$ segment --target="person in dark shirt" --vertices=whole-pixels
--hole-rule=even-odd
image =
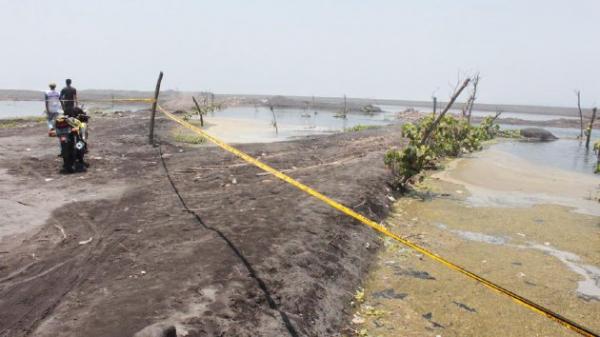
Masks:
[[[61,90],[60,97],[60,101],[63,109],[64,115],[71,117],[75,117],[74,114],[74,109],[77,105],[77,92],[75,88],[71,86],[71,79],[66,79],[66,86]]]

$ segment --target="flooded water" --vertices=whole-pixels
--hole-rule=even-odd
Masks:
[[[549,127],[545,128],[561,139],[549,142],[503,142],[493,147],[498,150],[508,152],[522,158],[547,167],[552,167],[589,174],[593,174],[596,162],[596,156],[593,151],[585,148],[585,143],[576,139],[580,132],[578,129],[566,128],[555,128]],[[600,138],[600,130],[595,130],[592,134],[591,144]],[[506,125],[501,125],[501,129],[519,129],[524,126]]]
[[[504,112],[502,112],[500,118],[513,118],[526,120],[533,121],[547,121],[557,119],[572,119],[579,120],[579,117],[575,116],[557,115],[534,114],[528,113]],[[475,117],[480,117],[495,116],[497,112],[483,111],[478,111],[474,110],[471,114]]]
[[[384,125],[392,123],[397,120],[395,112],[388,112],[376,113],[371,115],[364,113],[348,113],[346,118],[334,117],[338,114],[332,111],[301,109],[274,109],[278,125],[285,126],[299,126],[308,129],[318,129],[332,131],[338,131],[358,125]],[[220,117],[250,119],[267,123],[271,123],[273,119],[273,114],[268,108],[260,107],[231,107],[224,110],[212,113],[211,116]]]
[[[0,101],[0,119],[17,118],[31,117],[44,116],[45,105],[43,101]],[[128,111],[126,110],[135,111],[141,109],[145,109],[149,108],[149,104],[129,103],[119,103],[115,104],[107,103],[84,103],[85,107],[93,110],[97,109],[108,112],[119,111]]]
[[[28,117],[43,116],[45,108],[44,102],[19,101],[0,101],[0,119],[14,118],[21,117]]]
[[[208,132],[228,142],[235,143],[262,142],[272,142],[288,140],[298,137],[338,132],[358,125],[369,126],[382,126],[399,122],[395,112],[384,112],[371,114],[351,112],[347,114],[345,118],[341,118],[336,112],[324,110],[298,109],[274,109],[277,126],[277,131],[273,124],[273,113],[270,109],[262,107],[232,107],[210,113],[205,118]]]
[[[578,116],[559,115],[523,113],[504,111],[501,116],[501,118],[514,118],[532,121],[545,121],[557,119],[572,119],[579,120]],[[432,107],[407,106],[401,105],[376,105],[383,109],[384,111],[397,112],[403,111],[407,109],[414,109],[423,112],[432,111]],[[483,111],[473,110],[471,114],[475,117],[480,117],[495,116],[497,112],[489,111]],[[450,109],[449,112],[455,115],[460,115],[462,110],[454,109]],[[439,109],[444,107],[438,107]]]

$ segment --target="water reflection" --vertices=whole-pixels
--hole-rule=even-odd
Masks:
[[[275,108],[274,112],[279,126],[290,126],[301,127],[305,129],[318,129],[326,131],[340,131],[358,125],[385,125],[397,122],[396,113],[388,111],[374,114],[358,113],[348,113],[346,118],[336,117],[337,113],[332,111],[319,110],[311,112],[305,109],[296,109],[292,108],[280,109]],[[219,111],[213,112],[208,116],[241,119],[246,119],[250,118],[256,121],[263,121],[270,124],[273,120],[273,115],[269,108],[262,107],[232,107]]]
[[[585,142],[575,139],[579,134],[580,130],[571,128],[550,128],[544,128],[551,132],[561,139],[549,142],[527,142],[517,141],[505,142],[495,145],[495,149],[510,153],[532,162],[546,166],[584,173],[591,174],[595,171],[596,156],[594,152],[585,148]],[[505,125],[500,125],[504,129],[519,129],[523,126]],[[591,143],[600,138],[600,132],[592,133]]]

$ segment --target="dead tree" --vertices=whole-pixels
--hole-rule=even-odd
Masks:
[[[193,101],[196,107],[199,118],[200,118],[201,126],[202,127],[204,126],[203,113],[203,112],[198,103],[195,97],[192,96]]]
[[[589,145],[593,127],[593,124],[595,120],[596,116],[597,109],[595,106],[592,111],[592,115],[589,126],[586,131],[585,133],[586,135],[586,149],[589,149]]]
[[[276,115],[274,111],[274,108],[272,104],[269,105],[270,110],[272,113],[273,118],[272,125],[274,126],[276,133],[277,135],[278,133],[278,127],[277,122]]]
[[[477,93],[478,85],[480,79],[480,75],[476,74],[473,78],[472,80],[472,84],[473,88],[471,94],[464,107],[463,108],[462,115],[467,118],[467,121],[469,125],[471,121],[471,116],[474,103],[477,97]]]
[[[420,145],[425,145],[428,141],[431,135],[444,116],[449,110],[452,106],[458,97],[467,86],[472,79],[468,78],[464,80],[461,86],[457,88],[449,101],[444,109],[436,119],[432,123],[423,135]]]
[[[502,111],[497,111],[494,117],[493,116],[491,123],[492,121],[492,125],[494,121],[495,123],[495,120],[504,112]]]
[[[584,134],[584,130],[583,115],[581,107],[581,94],[580,90],[576,90],[575,93],[577,97],[577,103],[580,119],[580,134],[579,138],[582,139],[583,139]]]

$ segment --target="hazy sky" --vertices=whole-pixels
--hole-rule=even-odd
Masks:
[[[77,88],[152,89],[158,72],[165,71],[164,88],[185,90],[211,90],[218,93],[249,93],[396,98],[427,100],[435,90],[440,98],[446,98],[460,74],[481,73],[480,102],[561,105],[574,105],[574,88],[581,88],[585,106],[600,102],[600,0],[412,0],[359,0],[315,1],[247,0],[197,1],[133,0],[73,1],[0,0],[0,40],[3,46],[0,56],[0,88],[44,89],[49,81],[63,82],[64,78],[72,77]]]

